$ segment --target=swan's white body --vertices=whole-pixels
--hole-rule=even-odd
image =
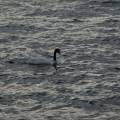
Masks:
[[[59,53],[60,55],[60,49],[56,49],[54,50],[54,54],[53,58],[51,57],[45,57],[41,55],[37,54],[32,54],[31,56],[31,54],[28,56],[27,56],[20,58],[16,58],[8,61],[11,63],[17,63],[15,62],[20,63],[22,63],[36,65],[53,65],[57,64],[56,58],[56,54]]]
[[[56,62],[51,58],[49,58],[39,55],[38,56],[34,56],[28,57],[26,61],[24,63],[36,65],[52,65]]]

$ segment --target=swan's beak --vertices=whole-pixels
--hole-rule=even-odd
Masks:
[[[61,51],[59,49],[59,53],[61,56]]]
[[[60,56],[61,54],[61,52],[59,51]]]

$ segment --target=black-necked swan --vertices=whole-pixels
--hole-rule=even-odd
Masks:
[[[57,62],[57,56],[56,58],[57,54],[60,54],[61,53],[59,48],[56,48],[54,51],[53,57],[52,60],[50,56],[50,58],[48,57],[47,57],[40,55],[33,55],[23,58],[18,58],[15,60],[9,60],[9,63],[13,63],[17,62],[18,63],[22,63],[34,65],[52,65],[56,66]]]
[[[53,59],[43,56],[40,56],[42,55],[32,57],[32,55],[28,60],[27,62],[26,60],[26,63],[34,65],[36,64],[39,65],[53,65],[57,64],[57,59],[56,55],[57,57],[57,53],[60,54],[60,49],[58,48],[57,47],[54,51]]]

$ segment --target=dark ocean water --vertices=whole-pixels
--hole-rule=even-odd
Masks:
[[[0,0],[0,120],[120,120],[120,1],[118,0]],[[63,63],[59,64],[57,72],[52,66],[37,66],[21,64],[12,64],[5,62],[11,58],[19,58],[30,53],[36,52],[42,54],[52,54],[56,47],[61,49]]]

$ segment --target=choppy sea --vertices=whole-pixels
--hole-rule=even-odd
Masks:
[[[120,120],[120,0],[0,0],[0,120]],[[29,53],[36,52],[44,55],[48,54],[52,55],[55,48],[61,48],[61,57],[62,63],[57,66],[57,70],[52,66],[45,66],[21,64],[11,64],[6,62],[9,58],[20,57]]]

